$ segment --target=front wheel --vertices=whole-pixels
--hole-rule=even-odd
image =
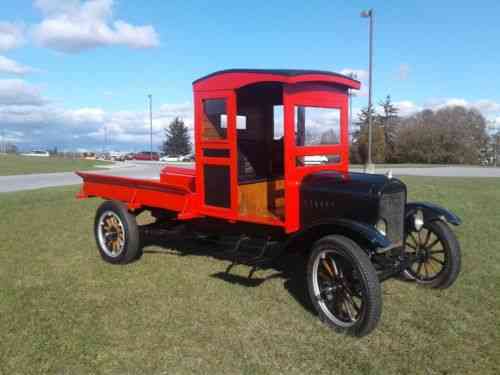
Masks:
[[[364,336],[371,332],[376,326],[380,318],[382,309],[382,299],[380,283],[375,270],[369,258],[357,244],[348,238],[337,235],[331,235],[323,238],[316,242],[313,248],[308,262],[307,273],[308,288],[311,300],[321,320],[334,329],[355,336]]]
[[[407,255],[411,257],[412,261],[409,267],[403,273],[404,278],[413,280],[420,284],[435,288],[448,288],[454,283],[459,274],[461,266],[461,254],[459,242],[450,227],[445,223],[441,221],[433,221],[424,224],[424,226],[419,232],[411,231],[407,234],[405,244],[405,250]]]

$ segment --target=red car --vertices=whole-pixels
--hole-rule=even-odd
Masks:
[[[150,160],[159,161],[159,153],[155,152],[143,151],[144,152],[140,152],[134,155],[134,160]]]

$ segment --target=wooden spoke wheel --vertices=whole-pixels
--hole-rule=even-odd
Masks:
[[[109,257],[117,257],[123,252],[125,245],[125,233],[124,226],[119,216],[114,211],[105,211],[99,219],[98,238],[102,249]]]
[[[446,223],[439,221],[434,221],[425,224],[423,228],[419,231],[410,231],[407,235],[405,241],[405,252],[409,256],[411,261],[410,265],[404,272],[404,277],[408,279],[414,280],[418,283],[434,287],[445,288],[450,286],[456,279],[460,270],[460,250],[458,242],[454,234]]]
[[[140,245],[140,239],[139,230],[135,218],[123,203],[115,201],[106,201],[98,208],[95,219],[94,228],[96,241],[101,257],[107,262],[115,264],[123,264],[131,262],[139,258],[142,253]]]
[[[308,266],[308,283],[311,300],[318,313],[319,318],[333,328],[357,336],[362,336],[367,334],[375,328],[380,317],[382,301],[380,285],[376,272],[367,255],[360,249],[358,245],[346,237],[333,235],[325,237],[316,243],[311,254]]]

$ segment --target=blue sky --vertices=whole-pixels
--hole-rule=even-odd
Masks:
[[[359,17],[360,10],[371,7],[375,9],[374,97],[379,100],[389,93],[405,115],[423,108],[438,108],[445,105],[460,104],[478,108],[487,118],[500,124],[500,100],[498,70],[500,59],[498,16],[500,3],[495,1],[481,1],[479,6],[455,1],[371,1],[260,1],[248,2],[222,1],[204,2],[200,1],[64,0],[19,1],[3,3],[0,19],[0,126],[7,138],[26,148],[45,147],[101,149],[105,125],[109,129],[111,148],[127,150],[145,148],[148,138],[146,95],[151,92],[154,98],[156,143],[161,143],[161,129],[177,114],[192,124],[192,103],[191,81],[216,70],[231,68],[310,68],[341,72],[356,71],[364,83],[367,76],[367,20]],[[367,103],[364,89],[354,103],[356,110]]]

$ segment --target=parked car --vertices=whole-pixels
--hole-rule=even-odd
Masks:
[[[93,152],[83,152],[82,157],[83,159],[88,160],[96,160],[96,158],[97,158],[95,153]]]
[[[119,152],[111,151],[110,153],[109,151],[110,160],[115,161],[124,161],[125,159],[125,155],[123,152]]]
[[[39,157],[49,157],[50,155],[48,151],[40,150],[33,150],[28,153],[25,153],[21,154],[22,156]]]
[[[145,161],[151,160],[155,161],[159,161],[159,153],[155,152],[144,151],[137,153],[134,156],[134,160]]]
[[[165,162],[177,162],[181,161],[182,156],[178,156],[166,155],[162,157],[161,156],[160,161]]]
[[[191,162],[195,160],[195,158],[194,154],[188,154],[180,157],[180,161],[185,162]]]

